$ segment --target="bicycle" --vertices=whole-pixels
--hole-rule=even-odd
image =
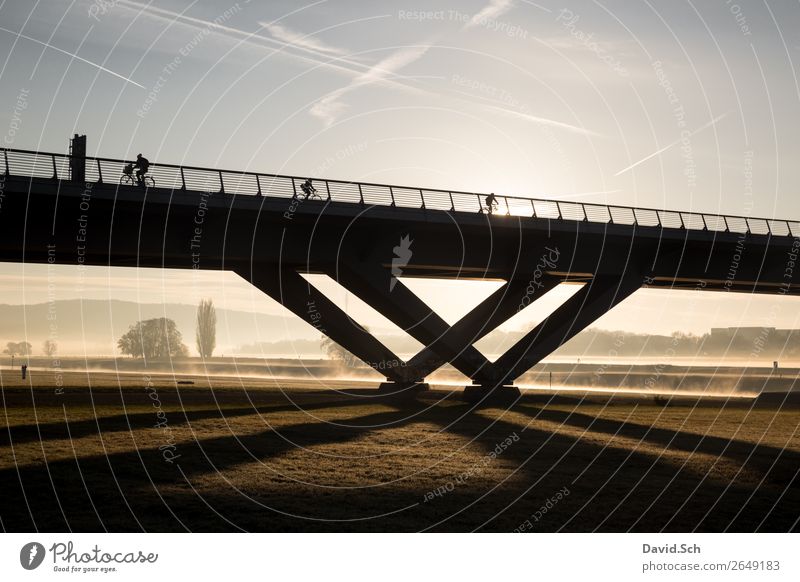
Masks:
[[[126,173],[124,171],[120,179],[120,185],[139,186],[143,186],[149,188],[155,187],[155,181],[153,177],[148,174],[143,175],[141,184],[133,173]]]
[[[303,184],[302,184],[300,188],[304,196],[304,200],[314,199],[317,200],[322,200],[322,196],[318,192],[309,181]]]

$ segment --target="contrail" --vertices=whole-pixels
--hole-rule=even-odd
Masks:
[[[680,138],[673,142],[651,154],[629,166],[617,172],[614,176],[618,176],[628,171],[650,159],[658,155],[680,143],[685,138]],[[705,129],[714,125],[729,114],[726,112],[700,127],[689,134],[689,136],[694,135]]]
[[[554,120],[540,117],[527,113],[490,104],[483,104],[483,108],[501,113],[505,115],[515,117],[532,122],[536,124],[562,129],[570,132],[593,137],[604,137],[595,132],[585,128]]]
[[[95,67],[101,70],[117,77],[127,82],[135,85],[143,89],[147,89],[144,86],[128,78],[89,60],[83,58],[75,54],[28,36],[2,27],[0,27],[0,31],[7,32],[15,35],[20,38],[28,40],[57,51]]]

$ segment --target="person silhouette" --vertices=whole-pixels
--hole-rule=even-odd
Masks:
[[[136,168],[136,176],[137,182],[140,186],[144,186],[144,177],[150,167],[150,163],[148,159],[144,157],[139,153],[134,167]]]
[[[494,193],[490,193],[490,194],[486,196],[485,201],[487,212],[491,215],[497,206],[497,199]]]
[[[316,193],[316,188],[314,187],[310,178],[309,178],[301,185],[301,189],[305,195],[305,199],[308,199],[311,195]]]

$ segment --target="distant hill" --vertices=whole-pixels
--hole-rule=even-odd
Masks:
[[[33,345],[34,353],[41,353],[41,343],[50,337],[50,326],[54,324],[61,354],[114,354],[117,339],[126,332],[130,326],[140,320],[158,317],[169,317],[175,321],[191,353],[195,352],[195,328],[196,306],[187,304],[141,304],[129,301],[111,300],[63,300],[48,304],[16,305],[0,304],[0,348],[8,341],[28,341]],[[298,339],[319,339],[319,333],[299,319],[217,308],[217,354],[232,350],[235,346],[260,340],[275,341]]]

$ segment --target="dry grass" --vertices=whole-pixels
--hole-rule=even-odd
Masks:
[[[1,374],[3,411],[0,438],[0,519],[5,530],[216,531],[222,530],[303,531],[351,530],[400,531],[473,529],[511,531],[530,518],[534,531],[797,530],[800,516],[798,410],[753,409],[744,401],[732,406],[656,406],[648,401],[524,397],[512,408],[474,408],[439,390],[416,400],[379,399],[369,392],[342,394],[334,389],[348,386],[313,386],[282,382],[281,390],[267,381],[193,377],[194,385],[176,385],[172,376],[152,376],[153,390],[147,391],[142,374],[64,374],[64,394],[57,394],[53,372],[35,372],[29,383]],[[535,522],[531,517],[544,502],[566,486],[571,493]],[[514,433],[520,438],[494,459],[486,457],[498,444]],[[152,395],[156,393],[162,414],[160,422]],[[164,460],[167,449],[176,457],[171,463]]]

